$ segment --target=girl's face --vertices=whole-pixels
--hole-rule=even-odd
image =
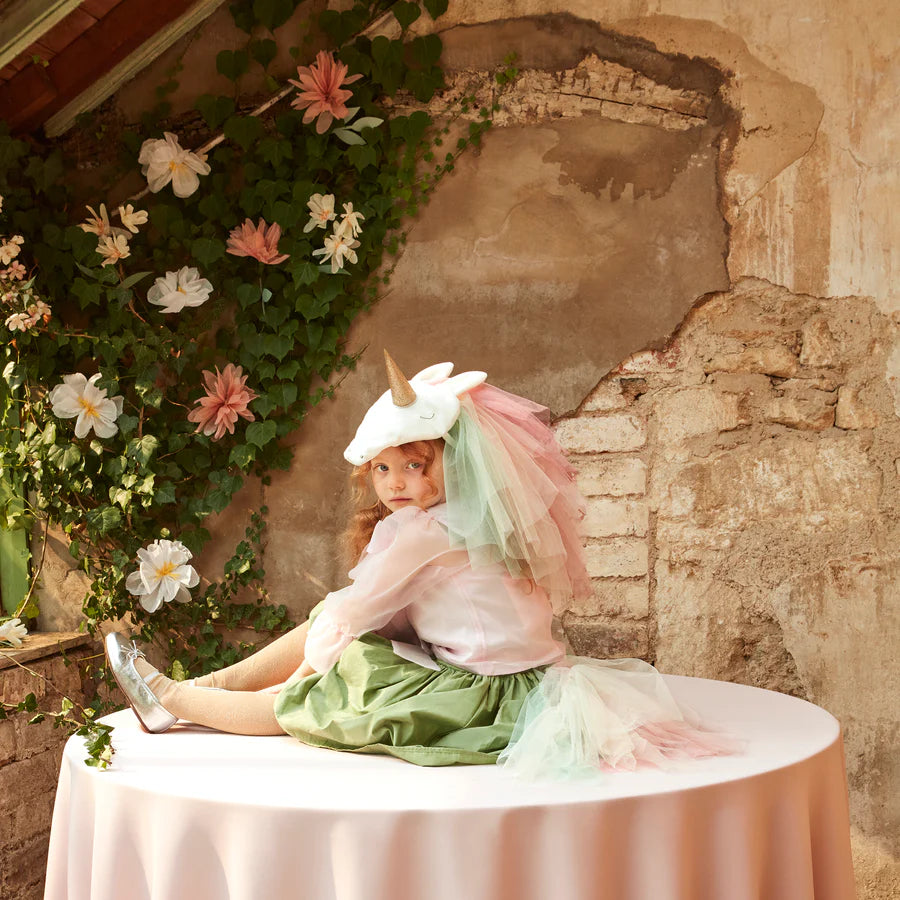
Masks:
[[[416,456],[408,456],[398,447],[389,447],[379,453],[371,462],[371,476],[374,489],[380,501],[392,512],[407,506],[415,506],[424,510],[445,500],[443,479],[442,454],[438,451],[430,465],[426,478],[426,461]]]

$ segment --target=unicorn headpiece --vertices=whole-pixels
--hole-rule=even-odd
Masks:
[[[445,437],[460,415],[460,396],[485,381],[486,372],[470,371],[449,378],[454,363],[441,363],[428,367],[408,380],[385,349],[384,354],[390,388],[372,406],[365,415],[353,440],[344,452],[345,459],[356,465],[361,465],[377,456],[385,448],[410,442]]]
[[[512,576],[528,576],[545,589],[557,612],[572,599],[591,595],[578,526],[584,515],[584,502],[575,485],[575,471],[566,459],[548,425],[549,409],[485,383],[486,373],[474,370],[451,377],[453,363],[442,363],[425,368],[408,381],[385,350],[389,388],[369,409],[343,456],[358,466],[376,457],[383,449],[417,440],[444,438],[443,469],[447,506],[446,519],[451,545],[466,549],[473,565],[504,563]]]

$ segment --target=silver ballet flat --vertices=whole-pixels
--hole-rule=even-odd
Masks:
[[[178,718],[166,710],[135,668],[134,661],[138,656],[144,657],[144,653],[139,649],[134,641],[128,641],[121,633],[111,632],[105,638],[105,651],[113,675],[144,730],[151,733],[162,733],[176,723]]]

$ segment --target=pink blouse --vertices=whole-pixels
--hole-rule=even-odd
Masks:
[[[564,647],[551,636],[552,610],[545,591],[528,580],[512,578],[502,564],[473,567],[465,550],[451,549],[446,526],[446,503],[425,510],[405,506],[378,523],[359,563],[348,573],[353,583],[327,595],[322,610],[309,629],[304,656],[316,672],[326,673],[353,639],[373,630],[388,638],[419,643],[435,658],[478,674],[489,675],[509,674],[560,661],[565,655]]]

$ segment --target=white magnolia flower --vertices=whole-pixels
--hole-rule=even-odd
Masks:
[[[118,207],[119,216],[123,226],[133,233],[138,233],[138,226],[145,224],[148,220],[148,213],[144,210],[135,210],[132,204]]]
[[[331,261],[331,272],[335,273],[344,267],[344,261],[348,260],[353,263],[357,263],[357,256],[354,251],[359,245],[359,241],[353,239],[340,231],[340,225],[332,236],[326,236],[324,240],[324,248],[312,251],[314,256],[319,255],[323,256],[322,262]]]
[[[344,212],[342,215],[340,223],[334,229],[336,234],[338,233],[348,235],[353,239],[363,232],[360,223],[365,217],[359,212],[354,212],[352,202],[343,203]]]
[[[129,575],[126,581],[126,587],[129,592],[138,597],[143,608],[149,612],[155,612],[165,602],[186,602],[190,600],[189,588],[195,587],[199,582],[198,573],[187,563],[193,556],[180,541],[156,540],[145,548],[138,550],[139,569]]]
[[[22,624],[19,618],[12,618],[0,623],[0,643],[8,643],[16,647],[21,647],[23,638],[27,636],[27,630],[26,626]]]
[[[55,415],[61,418],[76,418],[75,433],[76,438],[84,438],[92,427],[97,436],[103,438],[111,437],[119,431],[115,420],[122,414],[124,398],[120,396],[107,398],[107,390],[96,387],[96,382],[100,377],[99,373],[93,375],[88,380],[81,372],[64,376],[63,383],[53,388],[48,395]]]
[[[4,321],[6,326],[11,332],[19,331],[26,332],[34,323],[25,312],[19,312],[11,315]]]
[[[117,263],[119,260],[130,256],[130,250],[127,239],[124,235],[119,234],[114,236],[104,236],[100,238],[98,242],[97,253],[101,255],[103,259],[101,266],[105,266]]]
[[[333,194],[324,195],[317,193],[311,196],[307,204],[310,211],[310,218],[304,229],[305,234],[317,227],[324,229],[327,227],[327,223],[335,219],[335,198]]]
[[[163,277],[158,277],[148,292],[147,298],[150,303],[161,306],[163,313],[178,313],[185,307],[195,307],[205,303],[214,288],[207,279],[200,278],[197,268],[183,267],[178,272],[170,271]]]
[[[18,256],[24,240],[23,236],[19,235],[13,235],[13,236],[0,242],[0,264],[5,266]]]
[[[211,168],[200,156],[181,147],[175,134],[166,132],[163,139],[151,139],[143,142],[139,155],[139,162],[147,179],[150,190],[155,193],[159,191],[171,181],[175,195],[181,198],[188,197],[199,188],[199,175],[209,174]]]

